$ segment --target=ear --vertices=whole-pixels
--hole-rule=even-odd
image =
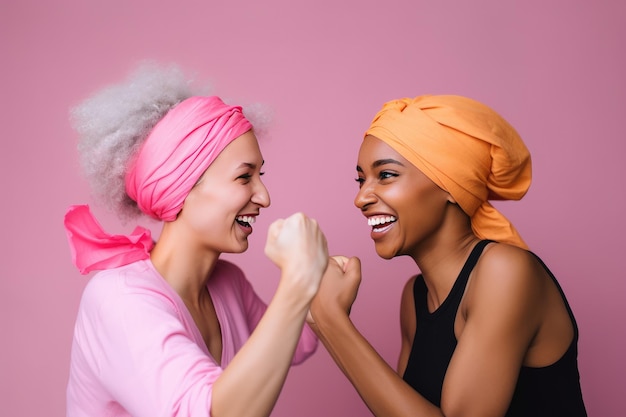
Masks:
[[[456,205],[457,203],[457,202],[452,195],[448,193],[447,200],[449,202]]]

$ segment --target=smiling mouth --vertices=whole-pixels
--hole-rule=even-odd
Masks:
[[[236,217],[236,222],[242,226],[245,227],[251,227],[251,226],[256,220],[256,218],[252,216],[240,216]]]
[[[376,217],[372,217],[368,218],[368,225],[371,226],[374,232],[381,232],[385,230],[395,222],[398,220],[395,216],[378,216]]]

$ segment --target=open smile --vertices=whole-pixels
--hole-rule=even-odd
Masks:
[[[373,216],[368,218],[368,225],[372,227],[372,233],[383,233],[389,229],[398,219],[394,216]]]
[[[254,224],[256,220],[256,216],[253,216],[243,215],[241,216],[237,216],[235,220],[236,220],[237,223],[245,232],[250,233],[252,232],[252,224]]]

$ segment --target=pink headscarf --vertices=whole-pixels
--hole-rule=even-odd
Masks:
[[[180,211],[188,194],[206,170],[228,144],[252,128],[250,122],[244,117],[240,106],[226,105],[218,96],[206,97],[192,97],[182,102],[169,111],[150,132],[126,176],[125,184],[127,193],[144,213],[158,220],[173,221]],[[88,206],[71,206],[65,216],[65,226],[74,262],[82,274],[98,269],[106,269],[124,265],[148,257],[153,245],[149,230],[138,226],[130,236],[106,234],[89,210]]]

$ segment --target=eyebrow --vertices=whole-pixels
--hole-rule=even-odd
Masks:
[[[372,168],[376,168],[383,165],[392,164],[400,165],[401,166],[405,166],[401,162],[394,159],[388,158],[390,159],[385,159],[377,160],[373,163],[372,164]],[[361,167],[357,165],[356,168],[357,172],[363,172],[363,171]]]
[[[244,162],[239,165],[239,169],[240,168],[244,167],[252,169],[256,169],[257,165],[254,163]],[[265,162],[264,159],[261,164],[261,166],[263,166]]]

